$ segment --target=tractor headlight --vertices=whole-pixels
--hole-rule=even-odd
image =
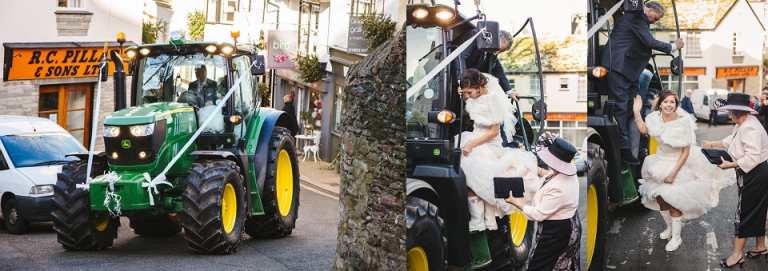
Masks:
[[[234,47],[227,45],[222,45],[221,50],[222,54],[227,55],[227,56],[231,54],[234,50]]]
[[[120,134],[120,127],[116,126],[109,126],[105,125],[104,128],[104,137],[118,137]]]
[[[138,125],[130,126],[130,131],[133,136],[139,137],[152,135],[154,131],[154,124],[141,124],[143,125]]]
[[[53,185],[36,185],[38,186],[33,186],[30,190],[29,194],[31,195],[35,195],[52,194],[53,192]]]

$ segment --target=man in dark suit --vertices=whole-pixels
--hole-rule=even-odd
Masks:
[[[512,44],[512,37],[510,33],[502,29],[499,36],[500,42],[500,50],[495,52],[488,52],[479,50],[475,42],[471,43],[461,54],[457,59],[459,62],[457,66],[455,64],[457,77],[464,71],[471,68],[477,69],[481,72],[490,74],[499,79],[499,84],[504,91],[508,94],[510,98],[517,100],[518,94],[511,90],[511,86],[508,80],[501,64],[498,58],[498,54],[502,53],[509,49]],[[456,39],[453,44],[458,45],[462,44],[477,33],[480,29],[474,29],[466,32]]]
[[[200,97],[196,96],[200,107],[207,105],[215,105],[215,101],[219,98],[216,91],[218,84],[214,81],[207,78],[207,69],[205,65],[198,64],[195,69],[195,73],[197,80],[190,83],[188,89],[188,94],[196,93]]]
[[[608,42],[602,49],[601,58],[602,65],[610,69],[609,75],[610,85],[609,98],[615,101],[615,108],[614,115],[619,127],[621,156],[622,160],[630,164],[639,164],[639,161],[631,151],[632,143],[629,136],[629,126],[635,127],[628,122],[635,119],[630,115],[634,98],[639,92],[638,79],[651,57],[652,49],[664,52],[670,53],[683,48],[683,41],[679,38],[672,44],[659,41],[654,38],[650,31],[649,24],[653,24],[664,16],[664,8],[657,2],[653,1],[645,4],[644,13],[638,14],[624,13],[616,23]]]

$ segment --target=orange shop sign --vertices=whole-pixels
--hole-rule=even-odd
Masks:
[[[101,46],[100,48],[23,48],[14,49],[10,52],[6,51],[6,54],[11,53],[12,55],[10,59],[6,58],[7,75],[4,77],[8,80],[44,79],[53,78],[94,77],[99,75],[99,64],[104,50]],[[110,60],[108,69],[110,76],[114,70],[114,65]],[[109,48],[108,51],[118,51],[120,48]],[[127,63],[125,63],[125,68],[127,71]]]
[[[716,78],[735,77],[745,77],[758,76],[759,66],[745,66],[743,67],[721,67],[717,68]]]

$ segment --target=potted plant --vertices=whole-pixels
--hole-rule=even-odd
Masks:
[[[366,14],[361,17],[362,23],[362,28],[365,40],[369,42],[368,52],[371,52],[391,38],[392,38],[396,28],[396,22],[392,21],[389,15],[374,12]]]
[[[205,23],[206,19],[204,13],[200,10],[195,10],[188,13],[187,16],[188,21],[187,23],[189,30],[189,34],[190,38],[195,40],[202,41],[204,35]]]
[[[323,69],[321,65],[317,56],[313,54],[313,55],[302,56],[300,55],[295,58],[298,70],[300,73],[299,77],[305,82],[310,83],[318,81],[322,79],[322,75]]]

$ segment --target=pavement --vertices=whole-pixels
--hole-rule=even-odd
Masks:
[[[313,157],[308,157],[305,161],[301,161],[303,157],[299,157],[299,165],[300,179],[301,183],[321,192],[338,197],[340,188],[340,175],[334,171],[332,164],[319,160],[315,162]]]

